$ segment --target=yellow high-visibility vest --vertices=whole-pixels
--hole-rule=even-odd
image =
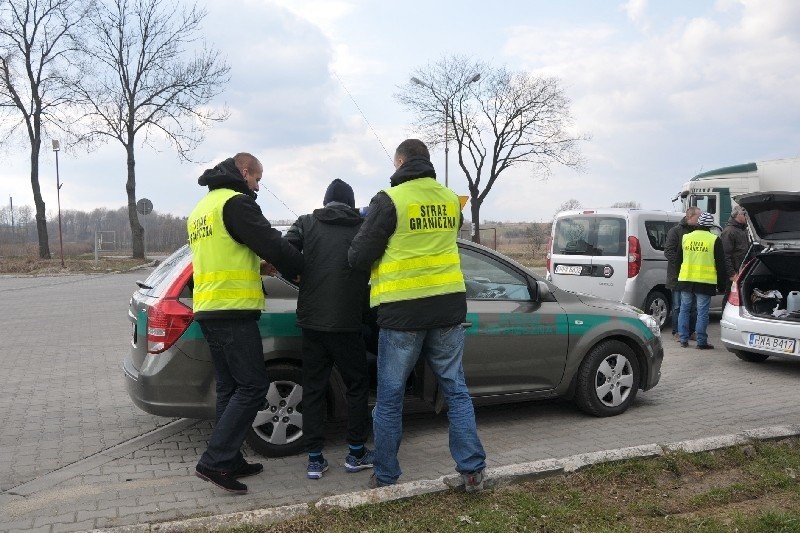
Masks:
[[[260,274],[260,259],[252,250],[234,240],[225,228],[222,212],[226,201],[239,193],[229,189],[221,188],[209,192],[197,205],[188,218],[187,226],[192,254],[194,287],[193,300],[194,312],[218,310],[262,310],[264,306],[264,298]]]
[[[432,178],[418,178],[385,190],[394,203],[397,215],[397,227],[387,244],[385,252],[373,267],[371,275],[370,306],[374,307],[382,303],[416,299],[451,293],[466,292],[456,240],[460,227],[460,203],[456,194]]]
[[[695,230],[684,235],[682,239],[683,260],[678,278],[679,281],[704,283],[716,285],[718,280],[714,255],[714,247],[717,236],[708,231],[702,230]]]

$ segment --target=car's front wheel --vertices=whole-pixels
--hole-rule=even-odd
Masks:
[[[756,363],[765,361],[769,356],[769,355],[752,352],[738,350],[733,353],[740,359],[748,362],[752,362]]]
[[[671,311],[671,303],[666,294],[658,290],[653,290],[648,295],[645,301],[644,307],[644,311],[654,317],[662,330],[665,327]]]
[[[606,340],[592,348],[584,359],[578,372],[575,401],[580,409],[595,416],[605,417],[621,414],[631,405],[638,391],[640,379],[640,371],[638,361],[632,349],[622,341]]]
[[[297,454],[303,451],[302,378],[302,370],[295,366],[283,364],[269,367],[268,372],[270,383],[264,404],[257,414],[246,438],[247,443],[258,453],[268,457],[280,457]]]

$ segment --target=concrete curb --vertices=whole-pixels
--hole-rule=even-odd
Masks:
[[[419,480],[375,489],[371,489],[322,498],[315,503],[299,504],[220,515],[149,524],[92,530],[98,533],[180,532],[199,529],[210,530],[251,525],[268,525],[309,514],[313,508],[320,510],[339,508],[348,509],[362,505],[379,503],[448,490],[463,490],[463,482],[458,474],[439,477],[432,480]],[[653,444],[575,455],[557,459],[550,459],[486,469],[486,489],[520,483],[551,476],[578,471],[592,465],[638,458],[651,458],[677,451],[692,453],[722,449],[760,440],[774,440],[800,436],[800,424],[759,428],[734,434],[661,444]]]

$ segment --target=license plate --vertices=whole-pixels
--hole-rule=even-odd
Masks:
[[[748,346],[777,352],[788,353],[795,353],[796,340],[755,334],[751,332],[748,339]]]
[[[581,275],[583,266],[579,265],[555,265],[555,274],[570,275]]]

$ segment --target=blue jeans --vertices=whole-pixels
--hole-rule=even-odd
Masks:
[[[213,319],[198,321],[210,348],[215,371],[217,399],[216,404],[216,422],[206,450],[198,461],[200,465],[215,471],[228,472],[236,469],[244,463],[241,447],[258,411],[264,403],[269,385],[263,354],[261,338],[256,319]]]
[[[679,333],[679,320],[681,304],[681,292],[676,289],[672,289],[672,333]],[[691,307],[690,322],[690,334],[695,331],[696,327],[697,313],[696,303],[694,300]],[[694,293],[689,292],[690,295],[694,296]]]
[[[433,371],[444,394],[448,406],[449,432],[449,448],[459,473],[472,473],[485,469],[485,453],[477,433],[473,406],[465,382],[462,361],[464,342],[464,331],[461,325],[450,327],[411,331],[380,329],[378,352],[378,380],[377,401],[373,413],[373,424],[375,451],[374,471],[377,479],[381,484],[395,484],[402,473],[397,456],[402,436],[402,420],[404,396],[407,381],[420,356],[424,357]]]
[[[688,342],[690,331],[690,315],[693,298],[696,298],[697,304],[696,339],[697,345],[700,346],[708,344],[707,328],[709,321],[709,308],[711,299],[710,295],[682,291],[679,324],[679,329],[680,341],[683,343]]]

